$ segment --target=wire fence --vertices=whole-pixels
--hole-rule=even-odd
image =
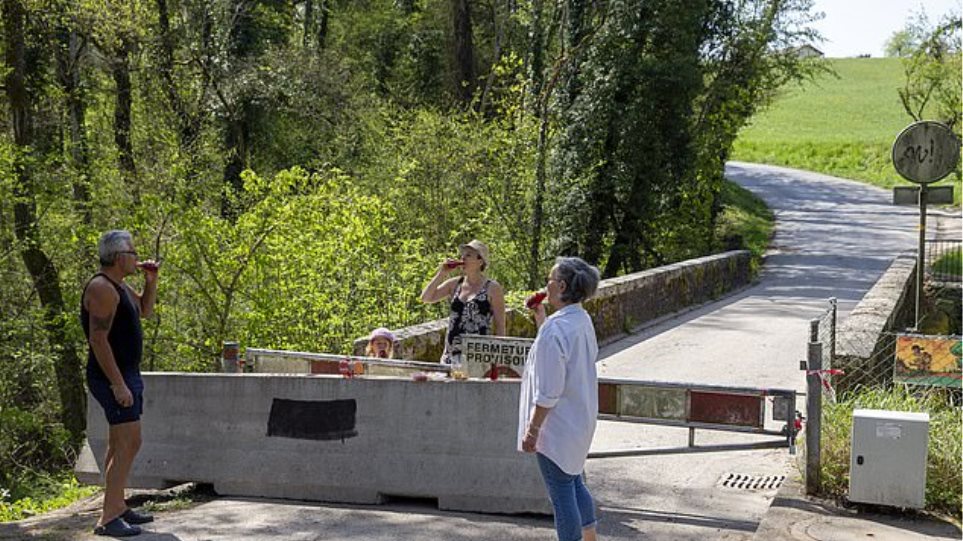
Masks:
[[[848,332],[836,335],[835,339],[841,355],[835,355],[828,358],[827,366],[838,372],[834,377],[833,382],[837,394],[853,391],[861,387],[889,387],[893,381],[893,364],[896,348],[896,333],[890,332],[879,333],[870,331],[860,332],[849,330]]]
[[[938,376],[924,377],[923,372],[961,371],[958,339],[950,336],[916,334],[913,330],[896,325],[891,330],[883,331],[860,330],[849,327],[843,332],[838,332],[836,299],[829,299],[829,306],[813,322],[810,329],[810,341],[817,341],[821,344],[822,362],[823,397],[834,402],[838,396],[864,388],[889,388],[896,384],[911,384],[914,394],[946,393],[960,395],[959,382],[945,381]],[[926,350],[926,339],[934,340],[933,345],[942,354],[941,369],[930,365],[930,354]],[[924,316],[922,323],[926,323],[928,316]],[[921,346],[914,350],[914,343]]]
[[[928,265],[928,277],[932,280],[940,282],[963,282],[963,245],[963,241],[958,239],[950,240],[939,239],[939,240],[930,239],[925,242],[926,252],[926,261]]]
[[[822,346],[822,356],[824,369],[831,369],[830,360],[835,356],[836,350],[837,302],[837,298],[831,298],[827,300],[829,305],[817,319],[815,335],[810,335],[810,341],[818,341]]]
[[[827,308],[810,322],[807,362],[807,387],[805,445],[805,467],[806,489],[809,494],[840,495],[844,493],[851,450],[849,439],[849,417],[853,408],[926,411],[941,429],[931,444],[943,449],[959,444],[959,432],[946,431],[946,419],[959,419],[963,345],[960,340],[961,283],[947,278],[959,273],[959,241],[941,244],[932,242],[934,256],[929,257],[919,322],[915,313],[914,300],[908,295],[894,303],[869,297],[860,316],[838,325],[836,299],[829,299]],[[931,499],[931,494],[950,494],[951,509],[959,510],[958,476],[959,466],[957,462],[949,467],[950,473],[934,477],[952,479],[946,490],[930,479],[927,489],[927,506],[942,506],[940,498]],[[928,468],[933,468],[941,459],[929,461]],[[953,260],[952,267],[944,267],[945,260]],[[950,453],[959,457],[958,446]]]

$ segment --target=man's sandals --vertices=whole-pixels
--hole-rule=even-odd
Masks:
[[[154,517],[148,514],[142,514],[128,508],[122,515],[101,526],[97,526],[94,530],[94,534],[103,536],[120,537],[129,537],[139,535],[143,530],[136,524],[142,524],[154,521]]]
[[[128,524],[135,525],[148,523],[153,521],[154,517],[149,514],[137,512],[130,508],[128,508],[121,516]]]

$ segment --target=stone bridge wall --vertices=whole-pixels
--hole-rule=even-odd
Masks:
[[[604,280],[600,283],[596,296],[585,303],[585,308],[592,316],[599,343],[607,343],[659,318],[677,313],[720,297],[750,283],[750,253],[742,249],[685,261],[632,274]],[[438,361],[443,351],[448,319],[442,319],[393,331],[397,335],[396,356],[411,360]],[[511,336],[534,337],[535,327],[523,310],[510,308],[506,318],[507,334]],[[354,353],[361,355],[367,340],[362,338],[354,341]]]
[[[915,305],[915,284],[916,262],[915,254],[898,256],[872,288],[868,291],[846,319],[842,321],[837,329],[835,355],[831,362],[833,368],[843,369],[845,374],[835,377],[833,382],[838,393],[851,389],[859,384],[870,385],[883,383],[892,379],[895,342],[892,333],[912,322]]]

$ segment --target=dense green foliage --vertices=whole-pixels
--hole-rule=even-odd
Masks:
[[[419,291],[440,259],[472,236],[488,241],[494,254],[490,273],[510,291],[538,287],[555,255],[580,253],[612,276],[733,246],[714,234],[723,213],[723,166],[739,128],[784,82],[803,77],[813,68],[795,56],[792,47],[812,38],[807,0],[703,0],[682,6],[663,0],[636,1],[532,0],[484,3],[471,0],[161,0],[124,2],[0,0],[2,49],[0,111],[0,416],[5,420],[0,448],[0,478],[6,487],[23,486],[20,475],[27,467],[45,471],[69,462],[84,432],[82,369],[86,351],[77,316],[83,285],[96,269],[96,240],[105,229],[131,229],[142,257],[163,258],[156,315],[146,322],[145,363],[147,369],[210,370],[225,338],[254,346],[342,352],[374,326],[398,327],[441,316],[444,308],[417,303]]]
[[[951,126],[959,137],[961,126],[960,26],[958,18],[933,25],[919,16],[914,18],[899,40],[900,58],[857,58],[828,60],[833,71],[797,85],[789,85],[767,110],[756,116],[740,134],[734,148],[734,159],[782,165],[865,181],[886,188],[898,185],[913,185],[897,174],[892,164],[891,146],[899,132],[913,121],[924,119],[938,120]],[[960,203],[960,169],[939,184],[955,184],[955,202]]]
[[[750,250],[752,256],[751,267],[754,272],[760,268],[763,256],[767,249],[773,233],[774,223],[774,215],[761,199],[749,191],[732,182],[725,182],[723,187],[721,196],[723,203],[715,234],[724,248],[744,248]]]
[[[98,493],[100,487],[80,485],[75,478],[69,475],[53,475],[39,474],[29,478],[31,495],[6,501],[0,497],[0,522],[18,520],[39,514],[68,505],[79,499]]]
[[[822,427],[822,475],[821,482],[824,493],[840,498],[848,492],[852,417],[853,410],[859,408],[898,411],[927,412],[930,417],[927,466],[926,505],[927,509],[950,515],[958,521],[963,517],[963,505],[960,489],[963,479],[963,410],[952,404],[948,396],[937,392],[920,396],[902,386],[889,389],[865,389],[840,397],[838,402],[824,404]]]
[[[806,21],[803,4],[771,4],[692,2],[681,10],[676,2],[616,3],[589,44],[559,101],[566,105],[554,163],[557,170],[552,187],[558,207],[554,243],[560,252],[574,252],[602,265],[605,277],[685,258],[711,249],[712,233],[718,217],[723,166],[738,131],[759,107],[786,81],[811,73],[817,66],[806,65],[796,56],[792,45],[811,36],[800,27]]]

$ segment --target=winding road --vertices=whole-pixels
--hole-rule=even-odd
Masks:
[[[743,163],[729,163],[727,177],[761,196],[776,214],[776,233],[757,283],[719,301],[694,310],[606,346],[601,353],[600,373],[606,376],[728,385],[793,388],[804,392],[805,382],[797,362],[805,356],[809,320],[826,310],[828,297],[838,297],[840,318],[846,315],[878,278],[897,254],[916,249],[917,209],[891,206],[888,191],[845,180],[803,171]],[[790,474],[792,457],[783,449],[591,459],[586,474],[601,509],[599,535],[608,540],[662,539],[675,541],[750,540],[776,491],[753,492],[719,488],[719,478],[728,472],[761,475]],[[422,505],[351,506],[222,498],[187,509],[163,514],[149,530],[161,532],[139,536],[142,541],[234,540],[275,541],[338,539],[385,541],[426,539],[446,541],[515,539],[520,540],[555,539],[549,518],[480,515],[444,512]],[[592,449],[679,447],[686,444],[686,429],[601,422]],[[755,436],[699,431],[697,444],[750,442]],[[65,519],[63,525],[93,523],[93,510]],[[0,527],[0,540],[19,533]]]

